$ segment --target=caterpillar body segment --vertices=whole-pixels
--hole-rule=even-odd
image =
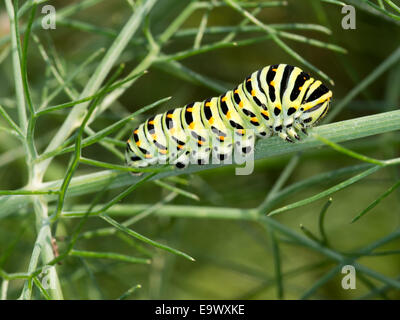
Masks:
[[[208,135],[208,131],[203,119],[202,114],[202,110],[204,107],[204,102],[196,102],[186,106],[183,110],[182,117],[182,122],[184,126],[187,137],[189,137],[187,146],[187,150],[189,151],[188,155],[190,163],[207,164],[210,156],[211,150],[211,144],[210,140],[211,136]]]
[[[204,106],[202,110],[202,116],[207,129],[210,133],[210,146],[212,157],[213,163],[217,163],[225,161],[229,161],[233,151],[233,130],[229,125],[227,126],[220,114],[220,97],[216,97],[208,99],[204,102]]]
[[[325,116],[329,109],[329,104],[333,93],[321,81],[316,80],[299,68],[284,64],[280,64],[265,67],[253,73],[234,89],[227,92],[218,97],[209,98],[202,102],[194,102],[180,108],[173,109],[150,118],[136,128],[127,143],[126,154],[126,161],[128,166],[140,168],[156,164],[170,163],[179,168],[184,168],[190,163],[201,165],[209,163],[230,162],[235,155],[235,160],[246,158],[249,153],[253,151],[255,138],[267,138],[273,135],[277,135],[288,142],[293,142],[300,139],[298,132],[302,131],[306,134],[306,129],[315,125]]]

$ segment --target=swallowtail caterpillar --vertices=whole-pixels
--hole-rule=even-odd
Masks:
[[[127,142],[126,153],[126,159],[127,165],[136,168],[141,168],[158,163],[170,163],[179,168],[184,168],[191,162],[199,165],[210,163],[210,158],[223,162],[231,160],[234,151],[243,157],[252,152],[255,138],[265,138],[276,135],[288,142],[293,142],[300,139],[298,132],[302,131],[306,134],[306,129],[315,125],[328,113],[332,92],[321,81],[316,80],[299,68],[284,64],[279,64],[265,67],[253,73],[234,89],[227,92],[218,97],[213,97],[200,102],[195,102],[151,117],[136,128]]]

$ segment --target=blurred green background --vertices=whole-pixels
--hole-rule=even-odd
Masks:
[[[136,299],[277,299],[277,293],[271,236],[265,228],[252,222],[211,219],[189,219],[160,216],[156,213],[132,226],[135,231],[190,254],[197,262],[191,262],[161,250],[145,247],[152,255],[151,265],[138,265],[109,260],[69,257],[57,266],[65,299],[114,299],[136,284],[143,286],[130,297]],[[331,35],[308,31],[289,31],[338,45],[346,49],[349,53],[343,54],[297,42],[285,40],[298,53],[334,79],[332,109],[353,88],[368,75],[397,48],[400,42],[400,25],[357,8],[356,30],[344,30],[341,26],[341,7],[315,0],[289,0],[287,6],[264,9],[256,16],[265,23],[316,23],[332,29]],[[337,252],[350,253],[398,229],[400,221],[400,190],[396,191],[356,223],[350,224],[351,219],[391,186],[399,175],[399,167],[380,171],[333,195],[333,201],[326,215],[325,226],[329,243]],[[292,155],[257,161],[253,175],[236,176],[233,166],[209,170],[183,177],[188,182],[183,188],[198,195],[200,202],[179,196],[170,203],[177,205],[246,208],[256,207],[262,202],[290,159]],[[151,67],[147,75],[138,80],[118,101],[93,124],[92,128],[98,130],[147,104],[167,96],[173,96],[169,102],[151,111],[148,115],[216,95],[210,88],[183,80],[157,67]],[[230,88],[259,68],[270,64],[289,63],[308,70],[269,40],[249,46],[224,48],[191,57],[180,62],[185,66]],[[285,299],[297,299],[330,270],[335,265],[318,253],[282,239],[279,244]],[[36,236],[34,212],[30,206],[0,220],[0,266],[9,272],[23,272],[27,269]],[[110,46],[111,37],[82,31],[58,24],[56,30],[37,29],[35,33],[52,55],[57,54],[67,74],[98,48]],[[334,121],[349,119],[399,109],[400,67],[398,62],[352,100]],[[360,163],[356,160],[325,147],[304,153],[286,186],[317,174]],[[17,147],[18,141],[0,132],[0,190],[22,188],[26,182],[24,157],[10,151]],[[103,1],[73,15],[74,19],[119,31],[132,13],[127,1]],[[399,132],[361,139],[344,144],[355,151],[380,159],[399,157]],[[345,290],[340,286],[343,275],[339,272],[311,297],[318,299],[349,299],[361,297],[382,284],[375,280],[361,281],[357,278],[357,290]],[[283,213],[274,218],[301,234],[300,223],[318,235],[318,215],[327,198],[306,206]],[[77,241],[76,249],[110,252],[139,256],[141,251],[116,235]],[[184,0],[161,0],[155,5],[150,16],[151,32],[156,35],[163,31],[189,2]],[[32,41],[28,61],[30,84],[34,100],[39,101],[42,88],[46,81],[45,66],[36,46]],[[11,60],[9,55],[0,64],[0,102],[16,117]],[[400,275],[400,254],[362,257],[360,263],[392,279]],[[127,204],[153,204],[165,198],[168,192],[152,183],[146,183],[122,201]],[[68,114],[67,109],[39,119],[36,136],[41,138],[42,149]],[[208,26],[222,26],[237,25],[243,18],[229,7],[219,7],[209,13]],[[45,180],[63,179],[70,155],[56,157],[48,171]],[[302,190],[280,203],[279,207],[313,195],[332,186],[332,181]],[[129,71],[137,64],[146,47],[134,46],[125,50],[121,58]],[[64,219],[57,226],[58,246],[62,252],[65,240],[79,219]],[[89,158],[115,163],[115,158],[97,144],[85,149],[84,155]],[[194,37],[181,37],[169,42],[163,52],[168,53],[191,48]],[[66,207],[90,203],[95,195],[67,198]],[[18,298],[23,284],[23,280],[10,281],[8,298]],[[80,91],[91,75],[94,64],[77,77],[74,85]],[[204,12],[199,10],[184,24],[184,28],[198,28]],[[0,6],[0,32],[3,37],[9,33],[3,2]],[[90,218],[84,227],[85,231],[108,226],[101,219]],[[58,10],[77,1],[49,1]],[[398,238],[380,249],[398,250],[400,243]],[[399,299],[400,292],[390,288],[386,293],[386,298]],[[78,174],[94,172],[98,169],[81,164]],[[123,189],[106,191],[103,199],[110,199]],[[204,37],[203,43],[212,43],[222,35]],[[69,101],[62,93],[54,103]],[[235,39],[245,39],[251,35],[242,33]]]

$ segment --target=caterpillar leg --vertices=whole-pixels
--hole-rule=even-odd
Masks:
[[[290,118],[286,118],[283,122],[281,119],[277,119],[274,124],[273,129],[276,134],[282,139],[293,144],[294,140],[300,140],[300,138],[297,132],[298,131],[302,130],[303,128],[299,122],[292,117],[288,117]]]
[[[129,172],[132,176],[137,177],[139,177],[143,175],[143,172],[137,172],[131,171]]]
[[[282,130],[278,132],[278,136],[282,139],[288,142],[293,143],[294,141],[294,139],[299,140],[300,140],[300,138],[297,133],[292,126],[291,128],[282,129]]]
[[[126,165],[130,168],[138,168],[136,169],[147,167],[148,165],[148,163],[147,163],[139,157],[135,155],[131,155],[126,157]],[[142,172],[138,172],[130,171],[129,173],[134,176],[140,176],[144,173]]]
[[[187,150],[179,156],[178,157],[177,159],[171,162],[171,163],[175,165],[175,167],[179,169],[183,169],[187,167],[188,167],[190,160],[190,152],[191,151]]]
[[[292,138],[297,139],[295,140],[300,140],[300,138],[296,131],[293,128],[293,127],[290,128],[286,130],[288,131],[286,131],[288,135]]]
[[[148,162],[132,143],[133,142],[129,139],[127,142],[125,154],[125,161],[127,166],[133,168],[143,168],[148,166],[149,164]],[[130,171],[130,174],[134,176],[140,176],[144,173],[142,172],[136,172]]]
[[[294,142],[285,131],[283,131],[279,133],[278,136],[282,139],[288,142],[292,143]]]
[[[306,130],[306,126],[300,122],[296,120],[295,124],[294,122],[294,127],[298,130],[303,132],[305,135],[309,135],[308,134]]]

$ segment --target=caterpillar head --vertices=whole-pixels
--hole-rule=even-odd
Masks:
[[[311,127],[321,120],[322,118],[326,116],[330,106],[330,100],[332,96],[332,91],[330,90],[324,85],[319,81],[315,81],[310,87],[301,108],[304,111],[300,117],[301,122],[307,127]]]

